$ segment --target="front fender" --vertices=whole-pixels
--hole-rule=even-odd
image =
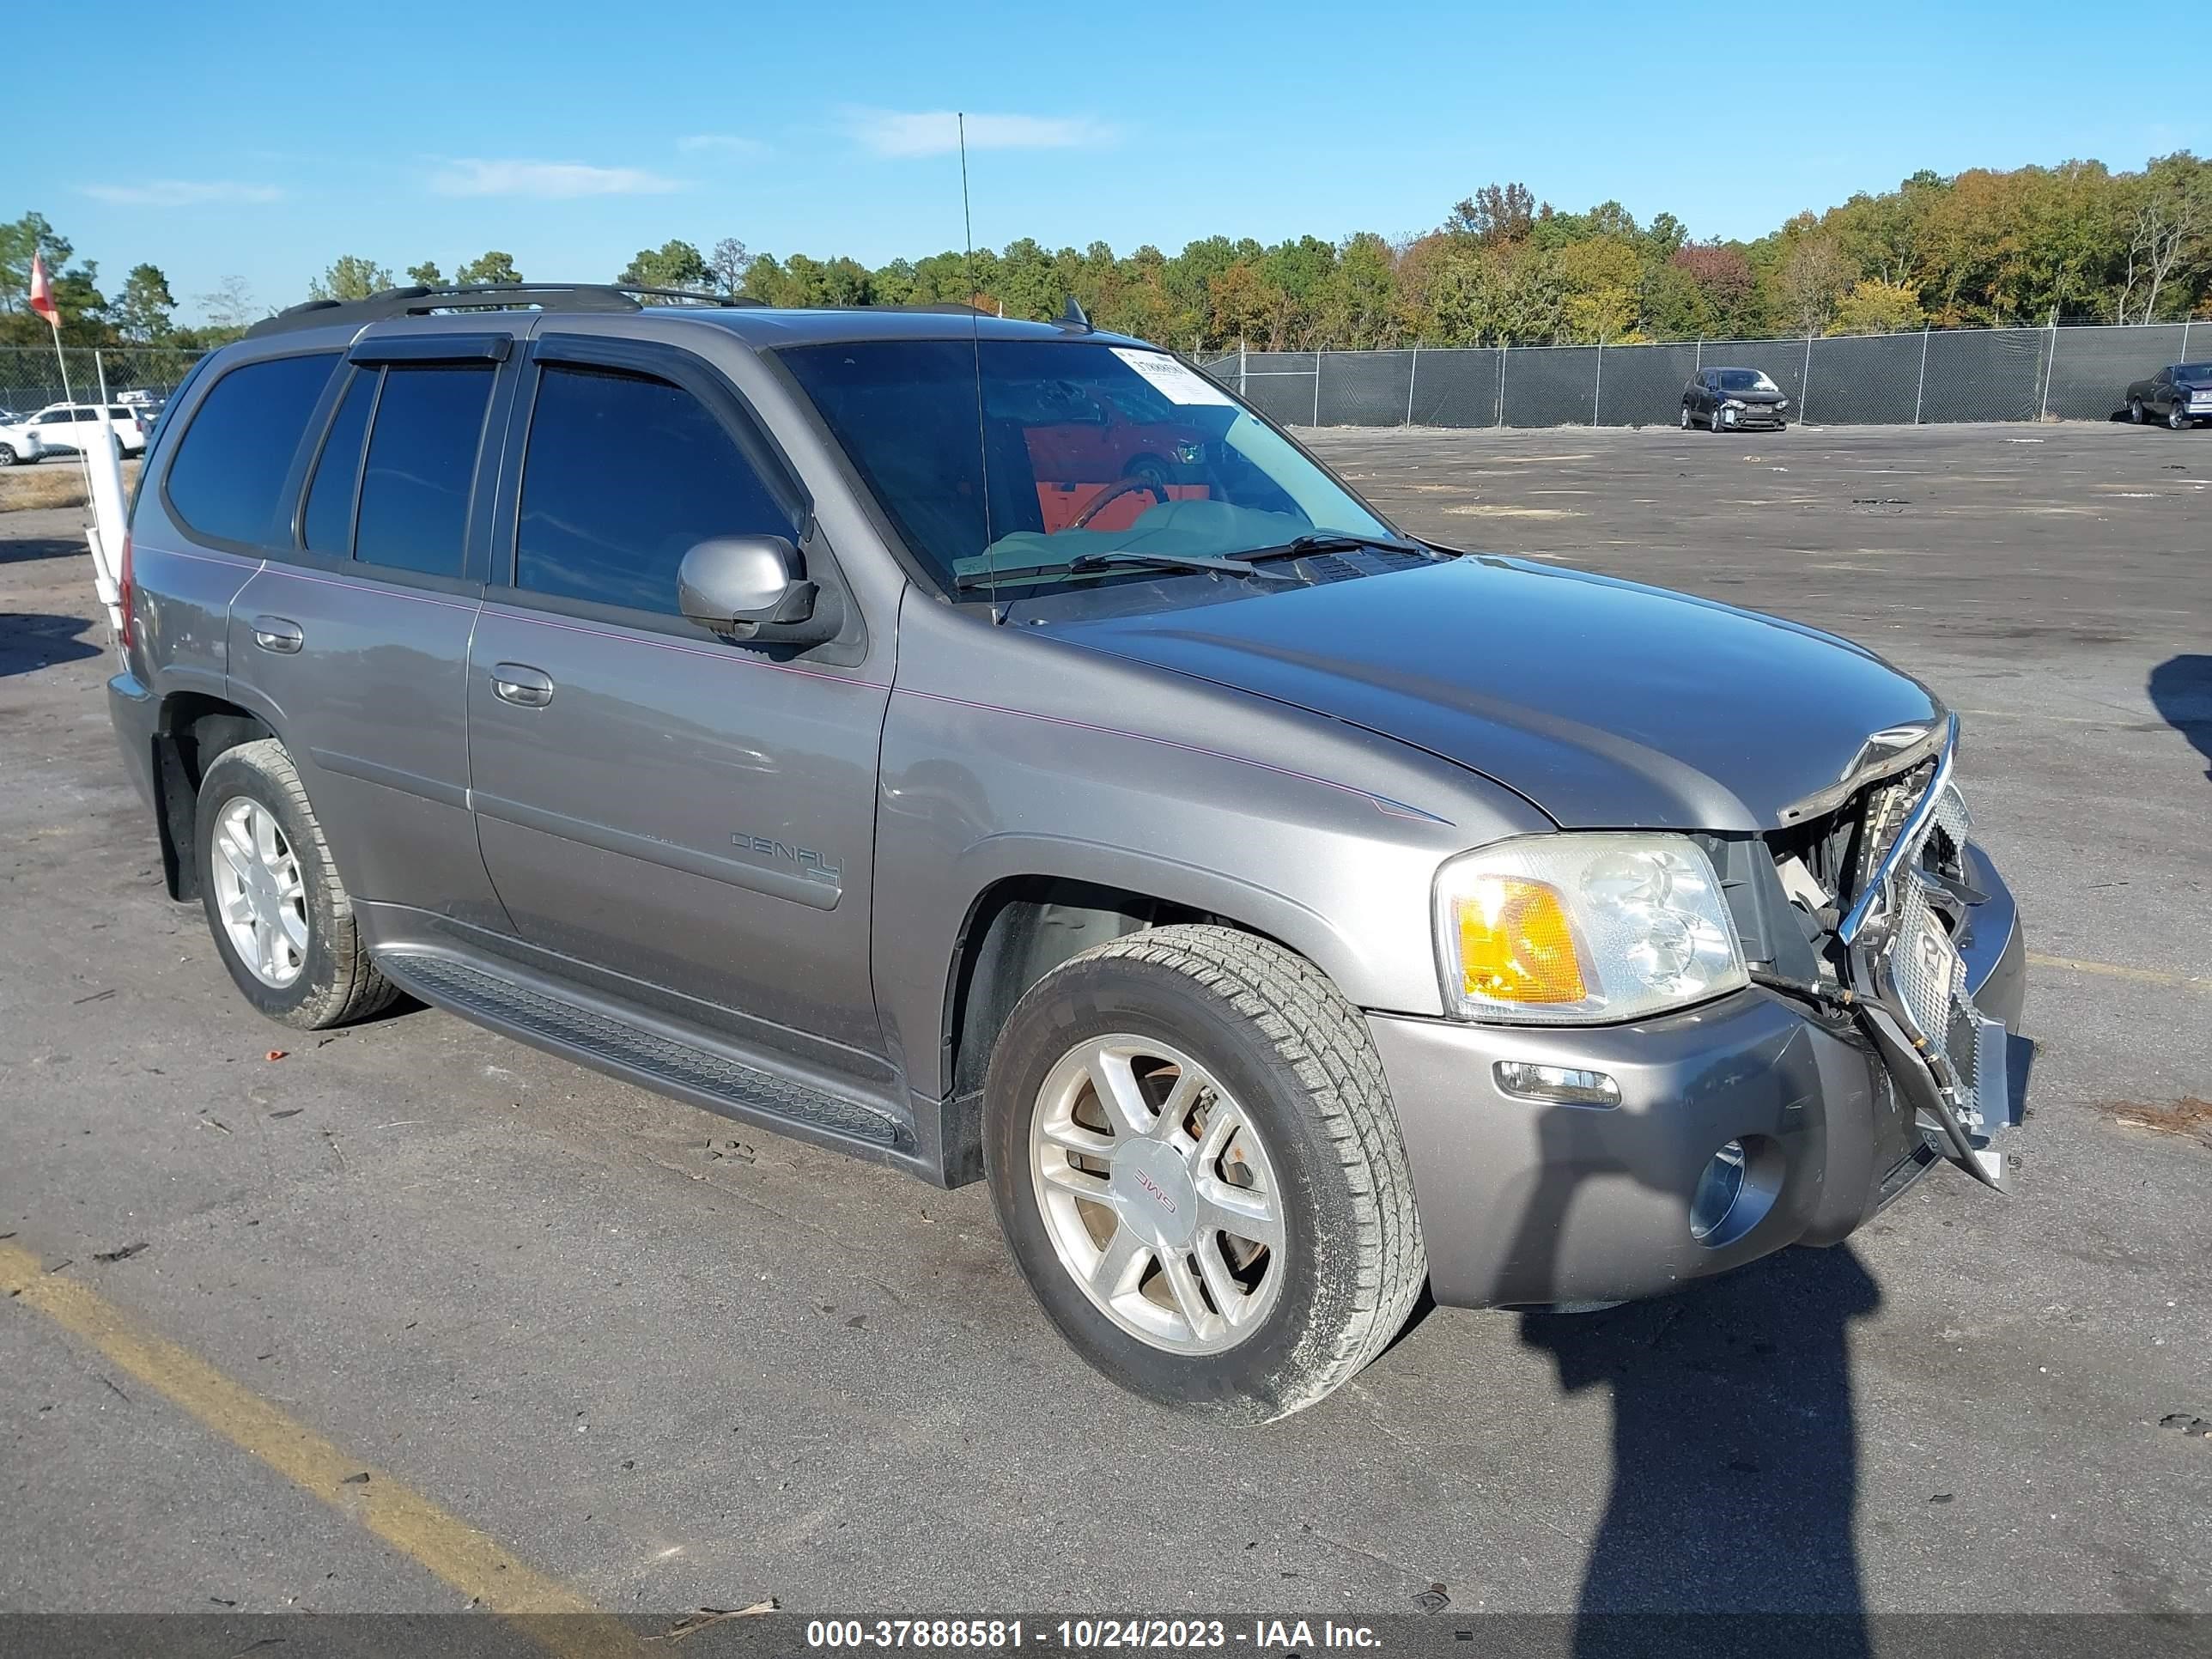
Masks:
[[[908,605],[899,676],[885,718],[878,793],[872,974],[890,1054],[918,1094],[940,1097],[953,1085],[945,1066],[946,1022],[967,927],[993,886],[1018,878],[1052,878],[1126,891],[1245,926],[1307,956],[1359,1007],[1419,1014],[1442,1012],[1431,919],[1434,874],[1442,860],[1474,844],[1552,827],[1528,803],[1460,767],[1258,698],[1091,652],[1066,650],[1007,629],[964,628],[939,658],[931,606],[920,629]]]

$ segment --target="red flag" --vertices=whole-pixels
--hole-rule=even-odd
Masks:
[[[29,305],[33,311],[44,317],[55,330],[58,330],[58,314],[49,281],[39,252],[34,249],[30,276]]]

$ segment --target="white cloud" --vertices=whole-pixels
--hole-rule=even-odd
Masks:
[[[445,162],[428,181],[435,194],[455,197],[522,196],[547,199],[569,199],[585,197],[670,193],[681,186],[674,180],[642,169],[508,159],[459,158]]]
[[[841,112],[847,134],[873,154],[890,159],[956,154],[960,142],[960,119],[953,111],[902,112],[854,107]],[[1115,135],[1111,126],[1087,118],[1062,118],[971,112],[965,115],[966,145],[973,150],[1093,147],[1111,143]]]
[[[677,149],[685,153],[715,152],[747,155],[756,155],[766,153],[768,146],[759,141],[741,136],[724,133],[702,133],[684,137],[677,141]]]
[[[280,199],[284,192],[274,186],[223,180],[149,179],[132,184],[95,184],[83,186],[84,193],[100,201],[119,206],[156,207],[185,207],[227,204],[265,204]]]

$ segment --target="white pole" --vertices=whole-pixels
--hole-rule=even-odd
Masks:
[[[1241,399],[1247,395],[1248,348],[1246,341],[1240,336],[1238,359],[1238,392]]]
[[[1920,356],[1919,380],[1916,392],[1916,406],[1914,422],[1916,425],[1921,423],[1925,379],[1925,372],[1929,345],[1929,330],[1924,325],[1923,330],[1923,350]],[[1801,406],[1801,421],[1803,415]]]
[[[2058,306],[2054,303],[2050,323],[2045,376],[2039,412],[2039,422],[2047,419],[2049,391],[2055,367]]]
[[[1702,338],[1700,336],[1697,341],[1693,363],[1693,379],[1701,372],[1702,358]]]
[[[1321,386],[1321,371],[1323,352],[1317,349],[1315,354],[1312,424],[1317,428],[1319,423],[1318,412]]]
[[[1501,342],[1499,351],[1499,370],[1498,387],[1497,425],[1502,428],[1505,378],[1507,346]]]
[[[104,369],[104,357],[100,350],[95,347],[94,355],[96,375],[100,390],[100,401],[105,406],[109,401],[109,393]]]
[[[1593,412],[1592,425],[1594,429],[1597,427],[1601,404],[1603,337],[1601,334],[1598,343],[1593,398]]]
[[[1406,424],[1409,428],[1412,424],[1414,402],[1414,392],[1418,372],[1418,359],[1419,347],[1417,340],[1413,346],[1410,368],[1407,404]]]
[[[1799,420],[1801,426],[1808,422],[1809,383],[1810,362],[1813,345],[1813,334],[1808,331],[1803,373],[1801,380],[1800,409]]]
[[[2188,343],[2191,319],[2185,315],[2180,356],[2183,362],[2188,362]]]

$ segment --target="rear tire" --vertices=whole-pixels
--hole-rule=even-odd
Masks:
[[[2145,413],[2142,400],[2137,398],[2130,398],[2128,409],[2129,417],[2131,422],[2140,425],[2145,422]]]
[[[1687,431],[1692,428],[1693,419],[1689,405],[1686,403],[1681,406],[1680,423],[1681,429]]]
[[[1224,927],[1191,925],[1134,933],[1079,954],[1033,986],[1010,1015],[990,1060],[985,1091],[985,1160],[999,1216],[1017,1266],[1059,1331],[1086,1361],[1115,1382],[1164,1407],[1245,1423],[1272,1421],[1322,1400],[1382,1352],[1404,1324],[1427,1273],[1409,1169],[1382,1068],[1361,1018],[1316,967],[1279,945]],[[1223,1219],[1249,1213],[1262,1217],[1246,1231]]]
[[[297,773],[283,744],[271,738],[225,750],[207,769],[197,799],[195,848],[204,906],[216,946],[242,995],[270,1019],[314,1030],[366,1018],[389,1006],[399,994],[376,967],[362,944],[353,910]],[[249,961],[242,940],[259,962]]]
[[[0,467],[7,467],[15,465],[18,459],[16,453],[10,445],[0,444]]]

